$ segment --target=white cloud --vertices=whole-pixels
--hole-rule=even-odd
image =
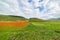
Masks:
[[[45,19],[54,18],[60,17],[60,7],[59,9],[60,5],[60,1],[59,3],[60,0],[44,0],[41,2],[37,2],[40,0],[33,0],[33,2],[29,3],[28,0],[0,0],[0,13],[4,14],[13,15],[23,16],[27,18],[34,17]],[[43,11],[40,11],[42,8],[39,9],[38,7],[40,6],[44,6],[44,7]]]

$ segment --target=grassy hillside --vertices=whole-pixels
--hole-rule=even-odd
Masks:
[[[16,16],[10,15],[0,15],[0,21],[25,21],[36,22],[41,22],[46,21],[41,19],[36,18],[32,18],[28,19],[24,17],[20,16]]]
[[[35,18],[30,18],[29,21],[32,22],[41,22],[46,21],[41,19]]]
[[[0,40],[60,40],[60,22],[31,22],[27,25],[17,27],[9,26],[2,27],[4,26],[0,27]]]
[[[29,20],[21,16],[17,16],[7,15],[0,15],[0,21],[25,21]]]
[[[41,19],[37,19],[37,18],[31,18],[29,19],[29,24],[26,25],[20,25],[20,26],[12,26],[12,25],[11,26],[0,26],[0,40],[60,40],[60,21],[41,20]],[[19,16],[0,16],[0,21],[16,21],[16,20],[22,21],[23,20],[25,21],[25,20],[28,20],[23,17],[19,17]],[[4,19],[4,20],[3,20]],[[25,19],[25,20],[24,20]]]

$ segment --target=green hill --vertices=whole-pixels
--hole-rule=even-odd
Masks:
[[[0,21],[25,21],[29,20],[21,16],[17,16],[9,15],[0,15]]]
[[[43,22],[47,20],[43,20],[38,18],[30,18],[28,19],[24,17],[20,16],[8,15],[0,15],[0,21],[25,21],[36,22]]]
[[[30,18],[29,21],[32,22],[42,22],[47,21],[42,19],[36,18]]]
[[[29,21],[29,24],[25,25],[22,25],[21,27],[21,25],[17,27],[18,26],[7,26],[9,25],[5,26],[0,26],[0,40],[60,40],[60,21],[56,21],[52,20],[54,21],[48,20],[44,20],[36,18],[33,18],[27,19],[21,16],[17,16],[7,15],[0,15],[0,21]]]
[[[28,24],[28,25],[16,27],[12,26],[1,26],[0,29],[0,40],[60,40],[60,22],[42,22],[44,23],[40,22],[32,22]]]

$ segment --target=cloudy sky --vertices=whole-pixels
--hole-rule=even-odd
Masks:
[[[0,0],[0,14],[11,15],[15,15],[22,16],[28,18],[34,17],[39,18],[46,19],[55,18],[59,18],[60,16],[60,0]]]

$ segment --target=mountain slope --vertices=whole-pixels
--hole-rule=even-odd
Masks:
[[[45,20],[37,18],[30,18],[29,21],[32,22],[44,22]]]
[[[0,21],[25,21],[29,20],[21,16],[17,16],[9,15],[0,15]]]

